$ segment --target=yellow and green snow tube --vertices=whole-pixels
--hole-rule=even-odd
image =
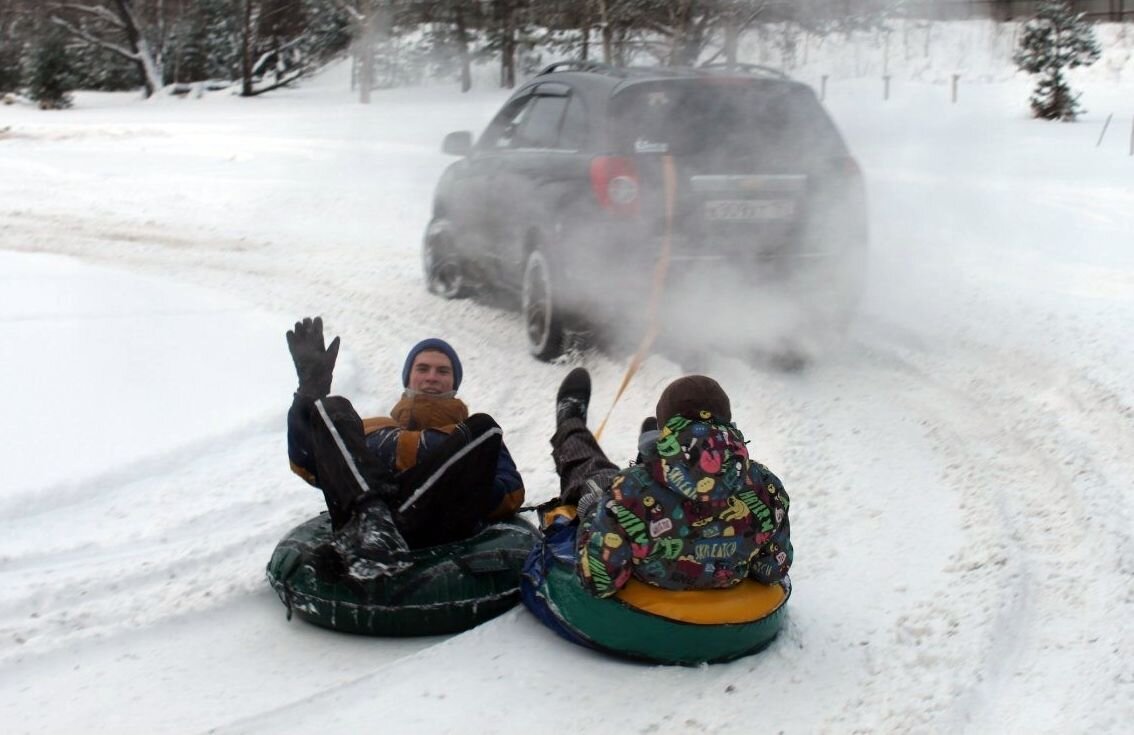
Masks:
[[[410,552],[413,565],[402,573],[365,581],[351,579],[317,552],[331,539],[329,514],[323,513],[291,530],[278,544],[267,566],[267,578],[288,610],[288,617],[294,614],[313,624],[339,631],[380,636],[418,636],[461,632],[504,612],[519,602],[520,575],[524,560],[540,535],[529,523],[517,518],[493,523],[469,539]]]
[[[773,641],[782,625],[791,588],[789,580],[768,586],[750,580],[725,590],[672,591],[656,588],[633,580],[611,598],[596,598],[582,587],[572,563],[536,549],[528,561],[522,589],[525,604],[545,625],[572,642],[623,657],[654,663],[685,665],[728,661],[758,652]]]
[[[583,589],[574,570],[557,564],[550,571],[547,581],[547,594],[565,622],[596,646],[628,657],[661,663],[686,664],[728,661],[760,651],[774,639],[781,626],[790,589],[788,584],[764,585],[748,580],[729,590],[666,591],[632,580],[612,598],[598,599]]]

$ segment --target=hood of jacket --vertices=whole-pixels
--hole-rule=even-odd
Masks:
[[[650,471],[656,481],[678,494],[692,500],[714,500],[727,498],[741,490],[747,478],[750,461],[745,441],[740,431],[731,423],[718,420],[705,412],[697,420],[675,415],[662,427],[654,446],[655,456],[649,458]]]

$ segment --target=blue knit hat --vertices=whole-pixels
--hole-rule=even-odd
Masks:
[[[415,359],[421,352],[431,350],[441,352],[448,357],[452,365],[454,381],[454,391],[458,390],[462,379],[462,365],[454,349],[445,341],[439,338],[428,338],[419,342],[409,351],[404,364],[402,376],[403,380],[403,387],[408,387],[412,367]]]

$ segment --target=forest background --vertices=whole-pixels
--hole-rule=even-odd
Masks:
[[[1037,2],[1026,0],[167,0],[0,0],[0,95],[15,96],[48,73],[66,88],[110,91],[140,88],[146,98],[162,92],[185,95],[228,89],[249,97],[288,85],[312,73],[334,57],[352,55],[352,83],[362,102],[369,102],[371,90],[441,81],[457,81],[464,92],[476,83],[510,88],[551,60],[567,59],[621,64],[737,64],[742,42],[759,49],[758,58],[789,72],[806,64],[809,52],[833,36],[854,37],[883,57],[883,75],[891,52],[910,55],[912,47],[929,57],[934,22],[963,19],[993,19],[1014,44],[1019,22],[1035,13]],[[1068,4],[1089,21],[1134,21],[1134,8],[1123,0],[1078,0]]]

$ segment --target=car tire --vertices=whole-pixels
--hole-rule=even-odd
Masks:
[[[447,299],[457,299],[468,295],[470,291],[468,279],[463,266],[456,256],[451,236],[440,227],[431,226],[423,244],[422,258],[425,283],[429,292]]]
[[[529,352],[539,360],[549,361],[562,354],[564,347],[563,316],[559,307],[555,277],[548,259],[540,250],[536,249],[529,254],[525,266],[521,294],[521,311]]]

